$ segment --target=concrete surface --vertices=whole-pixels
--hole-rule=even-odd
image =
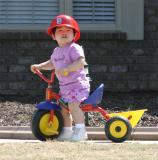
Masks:
[[[24,126],[17,127],[15,126],[7,126],[5,127],[0,127],[0,139],[11,139],[28,140],[36,140],[36,139],[33,135],[30,129],[30,127]],[[154,141],[158,141],[158,127],[137,127],[135,128],[134,128],[130,137],[129,136],[129,140],[137,140]],[[96,127],[86,127],[88,135],[88,139],[91,140],[107,140],[106,136],[105,135],[104,128]]]

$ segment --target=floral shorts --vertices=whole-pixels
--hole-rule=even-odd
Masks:
[[[89,88],[84,88],[86,89],[71,89],[60,91],[60,94],[62,98],[65,102],[81,102],[88,98],[90,90]]]

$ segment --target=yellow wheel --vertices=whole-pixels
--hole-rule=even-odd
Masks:
[[[49,121],[50,114],[49,113],[45,113],[47,114],[44,114],[41,118],[39,122],[39,128],[42,133],[47,136],[51,136],[53,134],[58,134],[59,122],[59,121],[56,115],[54,115],[53,120],[53,124],[52,122],[48,123]]]
[[[105,128],[105,133],[108,139],[109,139],[114,142],[122,142],[128,139],[129,135],[131,134],[132,128],[130,122],[129,123],[128,119],[125,118],[120,116],[115,116],[117,117],[113,117],[109,119],[106,123]]]
[[[58,137],[58,136],[61,132],[63,125],[63,118],[60,112],[58,111],[54,111],[53,122],[49,122],[50,115],[50,111],[42,110],[36,110],[34,114],[32,119],[31,128],[33,133],[36,138],[42,141],[44,141],[48,139],[53,139]]]

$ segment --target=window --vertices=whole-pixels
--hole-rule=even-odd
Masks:
[[[79,23],[82,32],[113,32],[126,32],[128,39],[143,39],[144,27],[143,29],[144,23],[144,0],[0,0],[0,30],[42,30],[46,28],[50,23],[51,19],[55,16],[61,13],[66,13],[64,14],[72,15]]]
[[[116,0],[86,0],[88,1],[80,0],[74,0],[73,3],[72,10],[72,14],[78,21],[82,29],[91,31],[98,30],[102,31],[109,30],[115,30],[116,28],[116,7],[117,7],[115,1]]]
[[[0,29],[13,29],[11,30],[17,29],[21,29],[26,30],[30,28],[35,29],[42,28],[42,26],[46,24],[48,25],[49,24],[51,19],[59,13],[59,1],[57,0],[0,0]]]
[[[78,20],[78,22],[85,24],[84,23],[94,24],[96,23],[105,24],[110,24],[115,22],[115,1],[113,0],[100,0],[94,1],[96,0],[74,0],[73,3],[73,13],[74,17]]]

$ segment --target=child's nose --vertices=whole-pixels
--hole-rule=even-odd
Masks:
[[[63,29],[62,34],[66,34],[67,32],[68,31],[64,30]]]

